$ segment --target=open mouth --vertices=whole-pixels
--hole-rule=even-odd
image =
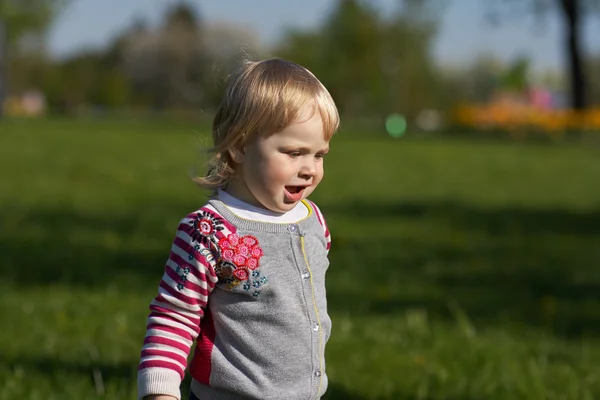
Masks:
[[[303,186],[286,186],[285,188],[289,193],[294,194],[300,193],[304,191],[305,187]]]
[[[303,193],[306,188],[306,186],[285,186],[285,196],[288,201],[295,202],[299,201],[302,199]]]

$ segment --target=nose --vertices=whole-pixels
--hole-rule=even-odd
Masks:
[[[317,170],[316,162],[313,157],[307,157],[306,161],[303,163],[299,172],[299,176],[303,178],[304,179],[311,179],[316,174]]]

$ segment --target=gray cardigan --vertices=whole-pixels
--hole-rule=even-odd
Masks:
[[[169,345],[186,354],[180,344],[197,343],[189,368],[192,379],[192,391],[200,400],[241,399],[281,400],[319,399],[327,389],[324,354],[331,330],[331,321],[327,312],[325,276],[328,265],[329,233],[321,213],[313,202],[305,202],[310,211],[307,217],[293,224],[280,224],[246,220],[234,214],[220,201],[212,198],[206,206],[181,221],[158,296],[153,303],[145,343],[139,374],[140,395],[174,393],[174,384],[178,389],[183,373],[180,367],[186,360],[169,363]],[[162,327],[159,322],[170,312],[175,312]],[[177,341],[177,334],[182,334],[184,341]]]

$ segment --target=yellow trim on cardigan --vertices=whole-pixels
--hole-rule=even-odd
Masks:
[[[313,209],[309,201],[308,201],[304,199],[300,202],[302,202],[308,210],[308,214],[306,216],[299,220],[294,222],[281,222],[261,221],[253,220],[242,217],[237,214],[221,200],[217,200],[219,201],[233,214],[238,218],[239,218],[246,221],[258,222],[279,225],[283,225],[283,224],[287,225],[291,224],[298,223],[305,220],[310,217],[313,213]]]

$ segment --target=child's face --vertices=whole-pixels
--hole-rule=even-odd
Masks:
[[[319,113],[315,112],[310,119],[301,118],[281,131],[266,138],[259,136],[245,147],[245,151],[234,156],[234,160],[240,164],[238,170],[237,177],[228,188],[231,194],[247,202],[276,212],[283,213],[293,209],[297,203],[311,194],[321,181],[324,175],[323,158],[329,149],[329,143],[324,137],[322,121]]]

